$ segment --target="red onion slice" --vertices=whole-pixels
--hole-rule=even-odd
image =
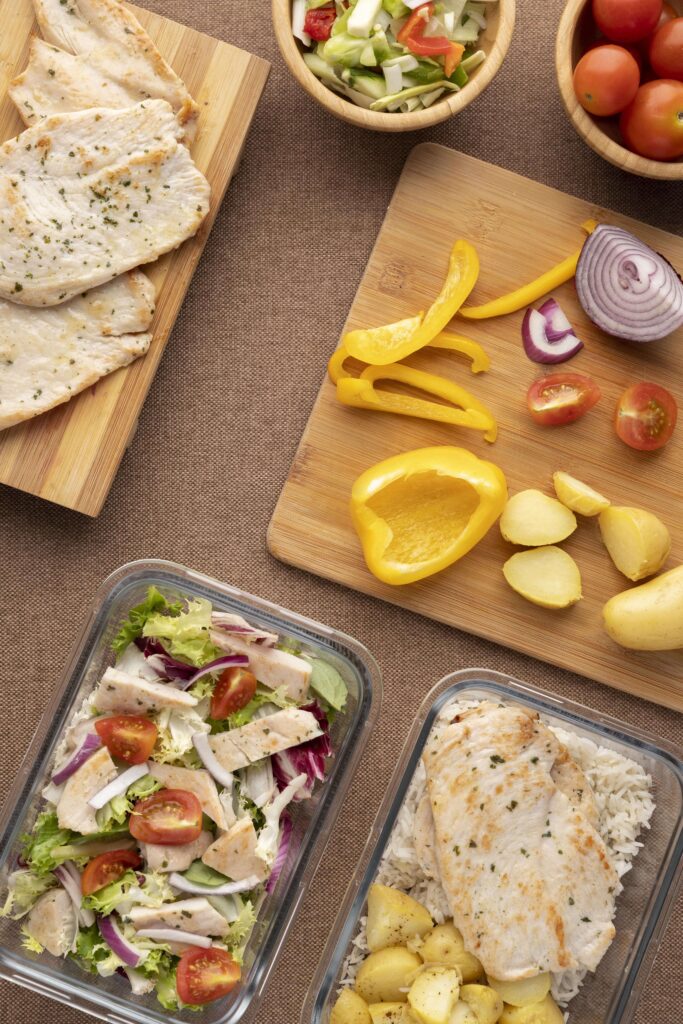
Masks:
[[[233,774],[222,766],[211,749],[207,734],[197,733],[192,735],[192,742],[198,755],[204,766],[216,781],[227,788],[231,790],[234,782]]]
[[[235,881],[216,886],[203,885],[190,882],[181,874],[173,872],[168,875],[169,884],[180,891],[203,896],[231,895],[252,890],[260,884],[258,876],[249,876],[239,881]]]
[[[249,662],[248,656],[241,654],[228,654],[218,658],[197,670],[191,678],[187,682],[182,684],[181,689],[188,689],[201,678],[206,675],[231,666],[247,666]]]
[[[148,951],[141,950],[124,937],[117,924],[114,915],[98,917],[98,927],[103,939],[114,953],[129,967],[138,967],[148,955]]]
[[[57,786],[62,784],[76,772],[102,744],[100,737],[95,733],[88,732],[73,755],[58,771],[53,774],[51,781]]]
[[[81,876],[73,862],[67,861],[55,868],[53,872],[71,899],[80,923],[85,927],[90,927],[95,921],[95,915],[93,911],[81,906],[82,898]]]
[[[95,794],[88,802],[90,806],[97,810],[102,808],[113,798],[124,793],[134,783],[150,772],[146,763],[138,765],[134,765],[122,773]]]
[[[560,341],[550,341],[547,332],[547,321],[541,312],[529,307],[526,312],[522,324],[522,336],[525,353],[532,361],[543,364],[555,364],[563,362],[571,358],[583,348],[583,343],[572,333],[568,333]]]
[[[594,323],[608,334],[634,342],[648,342],[664,338],[683,324],[683,282],[668,261],[627,231],[610,225],[600,224],[586,240],[579,258],[576,274],[576,288],[582,307]]]
[[[549,342],[554,342],[559,341],[568,335],[574,333],[572,326],[559,304],[555,299],[551,297],[544,302],[539,308],[538,312],[543,316],[546,322],[546,334]]]
[[[196,934],[173,928],[147,928],[137,931],[137,935],[142,938],[147,938],[160,943],[166,943],[170,942],[186,944],[203,948],[208,948],[212,946],[212,938],[205,936]]]

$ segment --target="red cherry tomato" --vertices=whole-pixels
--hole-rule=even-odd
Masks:
[[[670,440],[677,421],[677,404],[672,394],[664,388],[654,383],[643,382],[632,386],[623,393],[616,407],[615,420],[615,428],[619,438],[632,448],[642,451],[652,451],[662,447]]]
[[[576,421],[590,410],[601,399],[601,392],[591,378],[577,373],[557,373],[542,377],[533,382],[528,391],[527,398],[528,409],[534,421],[543,426],[560,426]]]
[[[142,716],[128,716],[123,715],[99,720],[95,724],[95,729],[104,744],[112,755],[132,765],[142,764],[148,759],[155,745],[158,733],[157,726],[150,720]]]
[[[230,993],[240,980],[241,974],[240,967],[228,952],[218,947],[188,949],[181,957],[177,966],[176,983],[177,993],[182,1002],[192,1005],[202,1005],[223,997]]]
[[[217,720],[225,718],[246,706],[253,697],[256,690],[257,681],[255,675],[248,670],[240,667],[230,667],[222,672],[215,687],[211,700],[210,716]]]
[[[655,80],[640,86],[633,101],[621,114],[619,124],[621,133],[627,146],[640,155],[656,160],[672,160],[683,156],[683,82],[671,80]]]
[[[129,821],[129,831],[140,842],[173,846],[194,842],[200,836],[202,829],[202,809],[197,797],[191,792],[178,789],[163,789],[137,802],[132,809]]]
[[[655,33],[649,42],[648,56],[652,69],[660,78],[672,80],[683,81],[683,16],[664,23]]]
[[[577,98],[583,107],[590,113],[597,116],[610,116],[621,111],[632,102],[637,92],[640,81],[640,72],[638,63],[630,52],[623,47],[610,44],[593,48],[584,54],[578,62],[574,71],[574,87]]]
[[[143,860],[134,850],[115,850],[100,855],[89,861],[83,872],[81,880],[82,894],[86,896],[111,883],[116,881],[129,869],[135,869],[141,866]]]
[[[663,0],[593,0],[593,17],[598,27],[609,40],[623,44],[637,42],[652,33],[657,25],[663,9]]]
[[[333,25],[336,19],[336,9],[334,3],[318,8],[307,10],[304,22],[304,31],[309,34],[311,38],[317,41],[327,41],[330,37]]]

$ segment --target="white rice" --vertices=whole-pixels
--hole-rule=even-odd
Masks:
[[[655,807],[651,794],[652,779],[639,764],[611,749],[597,745],[591,740],[558,727],[549,726],[587,776],[593,790],[599,812],[598,830],[612,856],[613,863],[620,878],[630,870],[634,858],[643,844],[637,838],[642,829],[647,828]],[[452,916],[446,895],[439,881],[427,878],[420,867],[413,842],[413,822],[418,805],[426,789],[426,773],[421,760],[416,769],[378,869],[375,881],[405,891],[425,906],[438,924]],[[340,987],[351,986],[360,965],[368,954],[365,931],[366,917],[361,917],[359,928],[343,966]],[[577,995],[587,972],[582,969],[553,974],[551,992],[558,1004],[564,1007]],[[477,701],[451,702],[441,713],[440,719],[476,705]]]

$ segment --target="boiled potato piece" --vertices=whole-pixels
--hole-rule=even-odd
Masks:
[[[413,974],[423,965],[420,957],[401,946],[386,948],[370,954],[363,963],[358,971],[355,981],[355,990],[367,1003],[394,1002],[406,1002],[406,993],[400,989],[406,989],[409,985]]]
[[[412,984],[408,993],[408,1002],[412,1011],[422,1024],[448,1024],[454,1008],[458,1000],[459,986],[459,978],[456,970],[435,966],[427,968],[420,973]]]
[[[472,1010],[467,1003],[459,1000],[456,1004],[450,1016],[448,1024],[478,1024],[478,1021]]]
[[[551,981],[549,972],[516,981],[503,981],[490,977],[488,979],[489,984],[506,1004],[518,1007],[522,1007],[541,1002],[549,992]]]
[[[503,565],[503,573],[507,582],[516,592],[529,601],[546,608],[557,609],[566,608],[581,599],[582,593],[580,571],[574,559],[558,546],[544,546],[516,553]]]
[[[367,1004],[356,992],[347,988],[341,992],[330,1013],[329,1024],[372,1024],[371,1016]]]
[[[451,921],[435,926],[431,932],[426,935],[423,943],[420,948],[420,954],[425,962],[457,968],[460,972],[463,983],[473,982],[483,977],[483,968],[480,962],[476,957],[465,950],[463,936]]]
[[[432,928],[433,922],[430,914],[420,903],[398,889],[374,883],[369,889],[366,933],[368,948],[373,952],[389,947],[406,943],[415,936],[422,936]]]
[[[639,586],[616,595],[607,602],[603,609],[603,620],[606,631],[613,640],[624,647],[637,650],[671,650],[683,647],[683,564]]]
[[[581,481],[567,473],[562,471],[558,471],[553,474],[553,482],[557,498],[568,508],[574,512],[586,516],[595,516],[610,506],[610,501],[598,492]]]
[[[503,538],[511,543],[532,547],[556,544],[567,538],[577,528],[577,522],[573,512],[555,498],[550,497],[535,489],[528,489],[518,493],[508,500],[500,520],[500,527]]]
[[[669,531],[661,520],[651,512],[639,508],[611,506],[600,514],[599,524],[603,542],[617,569],[632,581],[638,581],[657,572],[667,559],[671,546]]]
[[[498,1024],[564,1024],[564,1015],[549,994],[540,1002],[522,1007],[517,1007],[506,1004]]]
[[[503,1001],[495,990],[485,985],[475,984],[468,984],[461,987],[460,992],[460,999],[465,1001],[473,1012],[478,1024],[496,1024],[503,1011]]]
[[[403,1014],[405,1007],[405,1002],[387,1002],[373,1003],[368,1006],[368,1009],[372,1024],[402,1024],[403,1020]]]

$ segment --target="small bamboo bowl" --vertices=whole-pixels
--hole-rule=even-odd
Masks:
[[[429,107],[406,113],[372,111],[360,106],[327,88],[308,68],[303,60],[303,47],[293,35],[291,27],[291,0],[272,0],[272,17],[275,34],[282,55],[292,74],[308,93],[333,115],[351,124],[376,131],[402,132],[425,128],[441,122],[462,110],[486,88],[501,66],[509,48],[515,21],[515,0],[501,0],[494,6],[485,31],[480,38],[478,46],[486,52],[488,58],[473,73],[467,84],[458,92],[444,95]]]
[[[595,119],[579,103],[574,92],[573,79],[574,67],[586,49],[596,38],[590,11],[590,0],[568,0],[559,25],[556,41],[556,68],[559,87],[563,102],[570,119],[577,131],[591,148],[609,162],[627,172],[647,178],[673,180],[683,179],[683,159],[668,162],[649,159],[641,156],[624,147],[621,142],[616,121],[608,119]]]

